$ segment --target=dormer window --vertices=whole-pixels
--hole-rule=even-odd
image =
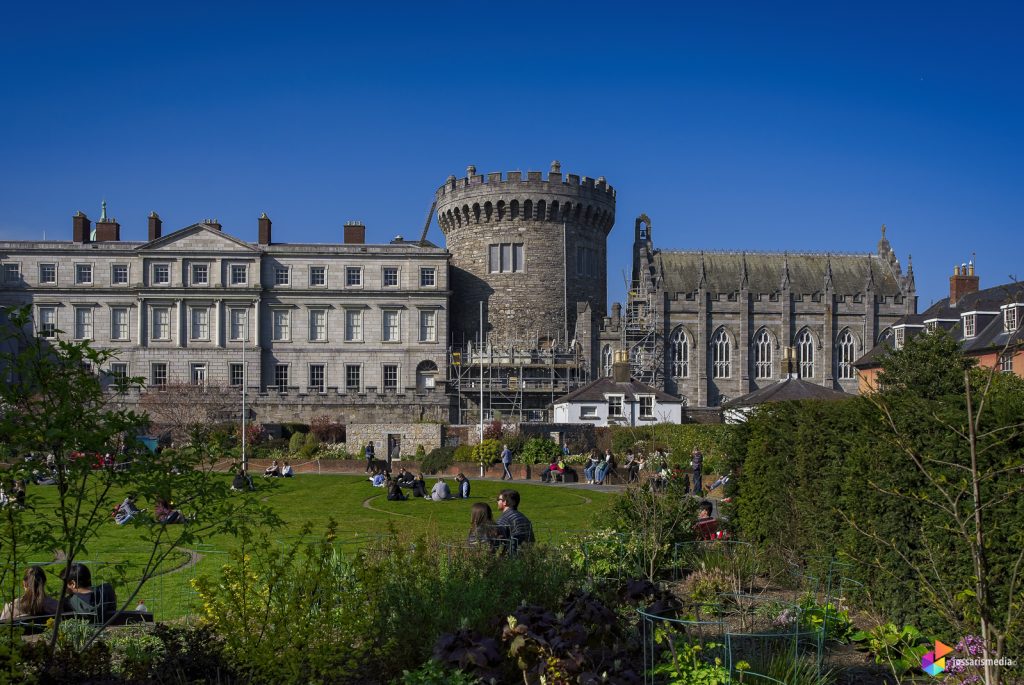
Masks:
[[[1004,330],[1009,333],[1016,331],[1019,325],[1019,319],[1017,305],[1009,305],[1003,309],[1003,314]]]
[[[903,348],[905,340],[905,328],[901,327],[894,328],[894,346],[897,351]]]
[[[930,321],[926,321],[924,325],[925,325],[925,331],[929,333],[934,332],[937,326],[937,321],[932,320]]]
[[[974,314],[969,314],[963,316],[963,330],[965,338],[973,338],[975,335],[975,327],[976,319]]]

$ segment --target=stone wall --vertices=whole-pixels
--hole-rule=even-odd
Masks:
[[[374,442],[376,458],[385,461],[387,454],[388,436],[399,436],[401,448],[400,457],[411,459],[415,457],[417,446],[422,444],[427,453],[443,444],[444,426],[438,423],[385,423],[359,424],[351,423],[346,426],[346,443],[349,454],[362,456],[364,447],[372,440]],[[393,459],[399,458],[392,455]]]

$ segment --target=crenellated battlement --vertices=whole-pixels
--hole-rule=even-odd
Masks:
[[[437,218],[443,233],[465,226],[511,221],[572,223],[608,232],[614,223],[615,209],[615,190],[604,177],[594,178],[572,174],[562,174],[560,163],[555,161],[546,177],[540,171],[528,171],[525,176],[519,171],[477,174],[474,166],[468,166],[466,176],[460,179],[450,176],[436,192]]]

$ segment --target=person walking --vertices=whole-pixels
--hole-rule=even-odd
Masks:
[[[532,525],[529,519],[517,510],[520,503],[520,494],[514,489],[505,489],[498,494],[497,501],[498,508],[502,513],[496,524],[499,531],[500,537],[509,541],[510,553],[515,553],[522,547],[535,541]]]
[[[693,479],[692,486],[692,490],[694,494],[700,496],[703,494],[702,481],[703,455],[698,446],[695,446],[692,452],[690,465],[692,470]]]
[[[369,441],[364,450],[366,462],[366,473],[371,472],[375,456],[374,441]]]
[[[509,467],[512,462],[512,454],[507,444],[504,444],[502,453],[501,454],[501,460],[503,467],[503,471],[502,480],[508,479],[509,480],[514,480]]]

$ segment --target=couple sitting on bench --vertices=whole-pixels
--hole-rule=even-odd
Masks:
[[[63,571],[62,577],[67,589],[63,611],[78,616],[90,617],[95,623],[105,623],[117,613],[117,602],[113,587],[108,582],[93,588],[89,568],[82,563],[73,563]],[[52,617],[61,611],[57,600],[46,594],[46,578],[44,570],[39,566],[30,566],[25,571],[23,579],[23,595],[5,605],[0,620],[6,622],[37,617]]]

